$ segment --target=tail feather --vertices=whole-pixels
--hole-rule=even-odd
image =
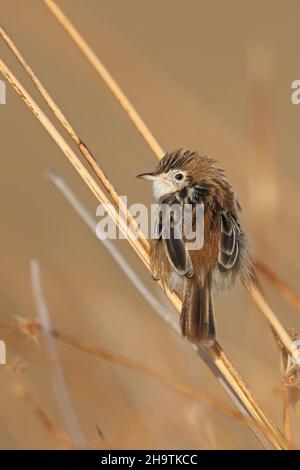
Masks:
[[[183,336],[187,338],[191,343],[198,345],[210,346],[214,343],[216,333],[215,326],[214,309],[210,283],[207,279],[203,286],[199,286],[198,281],[194,278],[186,281],[186,285],[182,308],[181,315],[181,327]]]

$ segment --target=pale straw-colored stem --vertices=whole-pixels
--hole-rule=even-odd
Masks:
[[[72,447],[69,436],[56,427],[55,423],[52,421],[52,417],[48,415],[48,414],[42,406],[33,395],[23,380],[22,382],[18,381],[13,383],[12,388],[13,394],[17,397],[23,399],[25,403],[29,405],[31,409],[34,413],[38,420],[41,426],[57,443],[60,449],[71,450]]]
[[[287,449],[289,446],[284,437],[267,415],[262,410],[245,383],[229,361],[220,345],[216,342],[214,346],[206,351],[212,361],[228,384],[232,392],[243,405],[245,413],[252,417],[257,424],[266,430],[265,436],[272,444],[277,449]],[[76,170],[100,203],[106,205],[108,202],[106,197],[70,147],[51,123],[32,98],[1,59],[0,61],[0,71],[6,78],[11,85],[55,141]],[[134,237],[131,231],[127,229],[126,224],[113,207],[107,206],[107,210],[112,219],[126,236],[129,242],[149,270],[150,270],[148,253],[138,240]],[[180,311],[181,303],[179,298],[167,289],[166,293],[179,312]]]
[[[45,5],[58,21],[73,40],[91,64],[130,118],[136,128],[150,147],[157,158],[161,159],[165,153],[149,129],[145,124],[140,116],[129,101],[125,94],[108,71],[102,62],[87,43],[82,36],[69,19],[57,5],[53,0],[44,0]],[[278,320],[276,316],[262,295],[260,295],[256,286],[252,286],[248,291],[258,307],[264,315],[272,328],[274,329],[284,345],[290,353],[295,350],[291,340]]]
[[[292,438],[291,431],[291,418],[290,411],[289,392],[289,388],[283,383],[281,388],[283,404],[283,414],[282,418],[283,422],[283,431],[286,438],[290,443]]]
[[[170,379],[161,373],[141,363],[131,359],[125,356],[98,345],[94,346],[84,342],[69,334],[67,334],[56,328],[47,329],[47,333],[53,338],[77,350],[108,362],[122,367],[128,369],[133,370],[145,376],[152,378],[173,390],[180,393],[185,396],[191,398],[200,402],[204,405],[222,414],[238,421],[253,428],[262,433],[266,432],[264,427],[260,426],[249,417],[235,410],[226,404],[202,392]],[[39,320],[29,320],[19,315],[15,317],[19,324],[19,328],[24,335],[28,335],[28,331],[34,332],[35,338],[37,338],[37,334],[44,328]],[[26,329],[26,324],[31,325]]]
[[[137,273],[131,266],[113,241],[105,237],[105,235],[97,226],[97,221],[82,203],[60,175],[57,174],[52,171],[48,171],[47,175],[51,182],[56,186],[83,221],[87,224],[94,236],[97,234],[99,242],[100,241],[129,280],[141,295],[149,304],[155,312],[179,334],[180,334],[180,330],[178,320],[174,312],[157,300],[155,296],[145,284]]]
[[[107,197],[103,192],[71,148],[63,138],[40,108],[37,105],[4,63],[0,59],[0,68],[1,72],[19,95],[46,129],[50,135],[60,148],[92,192],[99,202],[99,203],[104,205],[108,213],[114,222],[119,228],[134,249],[139,255],[147,267],[149,266],[148,253],[146,249],[140,243],[128,227],[125,220],[114,208]]]
[[[53,369],[53,381],[54,390],[61,413],[63,417],[70,436],[72,439],[75,449],[86,449],[87,445],[75,412],[73,406],[68,390],[60,360],[57,351],[53,337],[49,311],[47,303],[44,294],[42,284],[41,273],[39,264],[37,260],[31,260],[31,280],[32,290],[36,307],[37,315],[41,326],[41,330],[44,336],[46,345]]]
[[[297,352],[297,348],[291,339],[289,335],[276,316],[267,302],[265,298],[261,292],[257,287],[252,284],[249,288],[249,292],[262,313],[263,313],[268,322],[271,327],[275,332],[279,339],[290,354],[292,355]]]
[[[0,27],[0,35],[11,50],[32,80],[50,108],[56,117],[63,126],[89,163],[96,174],[114,201],[119,207],[126,219],[128,224],[132,228],[147,252],[149,251],[149,246],[144,236],[139,229],[135,221],[124,205],[110,181],[105,175],[97,163],[86,145],[84,145],[71,125],[36,75],[3,27]],[[103,74],[105,68],[68,19],[56,5],[52,0],[44,0],[60,22],[70,34],[85,55],[86,54],[93,59],[92,63],[97,65],[95,68],[114,94],[119,94],[118,102],[126,104],[128,100],[112,78],[108,72]],[[264,315],[271,326],[276,332],[283,344],[291,354],[294,352],[294,346],[290,338],[267,303],[265,299],[254,285],[249,290],[249,291],[255,302]],[[131,114],[133,122],[138,129],[141,125],[140,131],[146,142],[150,134],[151,142],[155,141],[148,128],[141,126],[142,121],[136,112]],[[164,154],[157,142],[151,147],[158,159]],[[132,109],[132,104],[129,108]]]
[[[87,43],[78,31],[64,14],[60,8],[51,0],[44,0],[45,4],[68,33],[103,80],[121,106],[122,108],[138,130],[153,152],[158,156],[162,157],[164,153],[160,145],[142,119],[112,76]]]
[[[144,298],[162,319],[166,321],[174,330],[178,334],[180,334],[179,325],[170,311],[160,304],[153,295],[142,282],[118,250],[111,240],[101,240],[105,247],[113,257],[120,267]],[[62,178],[48,171],[48,175],[51,180],[62,193],[71,205],[93,232],[95,235],[97,223],[71,190],[65,183]],[[195,350],[211,371],[222,387],[240,411],[240,414],[245,414],[245,409],[226,381],[205,350],[194,347]],[[257,433],[258,428],[253,430],[262,442],[262,437],[261,433]],[[267,441],[262,443],[267,447]]]
[[[257,271],[258,271],[265,277],[277,288],[282,292],[282,294],[292,306],[299,310],[300,310],[300,296],[282,279],[271,269],[259,260],[255,260],[255,267]]]
[[[0,36],[15,56],[33,82],[36,87],[57,119],[63,126],[95,173],[108,193],[119,208],[120,211],[126,219],[128,224],[144,246],[147,248],[147,245],[143,237],[135,220],[127,209],[122,199],[119,198],[118,194],[110,180],[106,176],[102,169],[98,165],[92,153],[85,143],[81,139],[75,131],[67,119],[43,85],[36,75],[19,50],[4,28],[0,25]]]

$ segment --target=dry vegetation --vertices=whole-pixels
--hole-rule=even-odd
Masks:
[[[223,390],[224,400],[217,399],[197,387],[188,386],[145,364],[137,357],[132,359],[122,354],[116,349],[85,341],[52,326],[51,316],[43,286],[39,262],[32,261],[31,278],[33,295],[35,300],[36,314],[30,319],[14,313],[12,322],[6,324],[5,316],[0,332],[6,329],[15,332],[20,331],[38,347],[42,341],[46,347],[43,351],[51,363],[56,400],[63,420],[62,427],[58,426],[42,405],[43,399],[38,403],[32,392],[32,386],[24,376],[26,367],[30,367],[30,361],[25,357],[18,357],[6,367],[6,373],[10,374],[13,385],[11,393],[30,407],[46,432],[53,438],[58,448],[91,448],[129,447],[133,444],[125,439],[107,441],[100,422],[95,423],[97,438],[91,442],[86,437],[70,398],[68,381],[62,369],[67,370],[67,364],[61,363],[57,342],[67,345],[76,350],[120,367],[133,370],[166,386],[170,393],[177,393],[190,401],[199,402],[223,416],[230,417],[229,427],[237,422],[244,427],[252,430],[260,446],[265,448],[290,449],[298,447],[297,430],[300,426],[298,412],[299,369],[290,358],[295,351],[294,341],[298,338],[296,331],[287,331],[273,311],[262,292],[255,285],[249,290],[249,294],[266,320],[274,336],[274,340],[279,349],[279,357],[274,356],[274,364],[281,372],[281,385],[276,406],[282,413],[281,423],[277,423],[259,403],[244,379],[230,361],[220,343],[206,350],[198,350],[191,346],[198,360],[195,365],[197,375],[197,363],[203,361]],[[138,256],[149,271],[149,243],[120,200],[111,178],[106,177],[100,165],[102,158],[95,158],[88,146],[80,137],[30,66],[30,58],[26,59],[17,45],[2,26],[0,36],[20,63],[51,111],[80,153],[80,158],[25,87],[19,81],[4,61],[0,60],[0,70],[7,81],[40,122],[82,179],[88,189],[101,204],[113,203],[110,209],[110,216],[125,235],[133,251],[131,256]],[[44,0],[44,4],[62,26],[107,86],[158,160],[164,153],[162,148],[114,79],[68,18],[52,0]],[[177,323],[169,309],[142,281],[116,247],[106,246],[126,275],[154,311],[178,333]],[[260,260],[256,264],[258,272],[268,279],[293,307],[299,310],[300,300],[298,295],[271,269]],[[96,222],[61,177],[50,173],[49,178],[60,190],[65,198],[92,230]],[[203,444],[203,437],[199,437],[199,447],[219,448],[233,445],[219,442],[218,434],[222,429],[222,421],[218,430],[216,423],[210,428],[209,444]],[[180,311],[180,299],[173,293],[167,290],[166,295],[175,308]],[[138,424],[133,422],[129,433],[138,433]],[[80,415],[84,413],[84,403],[77,404],[77,409],[81,407]],[[125,220],[131,224],[132,232],[127,230]],[[83,162],[89,162],[88,170]],[[124,217],[118,215],[119,208]],[[190,414],[193,408],[189,403]],[[145,438],[143,445],[148,446]]]

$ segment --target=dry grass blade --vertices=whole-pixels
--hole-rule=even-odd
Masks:
[[[256,269],[281,291],[284,297],[288,300],[291,305],[300,310],[300,296],[289,287],[277,274],[263,263],[257,260],[255,264]]]
[[[126,222],[111,205],[109,200],[89,173],[76,155],[47,117],[36,104],[18,81],[4,63],[0,60],[0,67],[1,71],[17,92],[48,132],[53,139],[61,149],[72,165],[87,185],[99,202],[105,206],[110,216],[128,240],[131,245],[146,265],[148,267],[148,254],[145,248],[138,241],[132,231],[128,229]]]
[[[292,339],[298,346],[298,355],[293,357],[290,356],[282,345],[280,341],[276,341],[279,349],[281,378],[281,393],[283,408],[283,413],[282,417],[284,434],[288,440],[292,439],[291,409],[296,408],[299,403],[299,379],[300,375],[299,360],[299,336],[297,332],[293,330],[289,330],[289,333]],[[297,408],[296,411],[296,417],[297,415]]]
[[[112,240],[105,238],[104,233],[103,236],[97,239],[101,242],[117,264],[137,290],[159,316],[166,322],[180,335],[179,325],[174,313],[168,308],[160,302],[157,299],[148,288],[128,262]],[[96,235],[97,226],[97,222],[66,183],[61,176],[58,175],[51,171],[48,171],[48,177],[50,180],[58,189],[66,199],[83,221],[87,224],[94,236]],[[99,233],[99,226],[98,228],[98,235]]]
[[[131,267],[117,250],[116,246],[109,240],[101,240],[120,267],[131,281],[144,298],[162,319],[166,321],[174,330],[178,334],[180,334],[179,324],[178,323],[170,312],[162,305],[161,305],[133,271]],[[48,176],[51,180],[62,193],[68,201],[84,221],[90,227],[94,234],[96,233],[96,227],[97,223],[84,207],[75,195],[61,178],[51,172]],[[232,391],[228,383],[215,365],[211,358],[205,350],[195,348],[197,353],[206,364],[220,384],[240,411],[240,415],[244,415],[246,419],[245,410],[242,403]],[[246,422],[250,423],[249,418]]]
[[[105,348],[98,346],[93,346],[75,338],[56,329],[52,329],[47,332],[54,338],[80,351],[122,367],[133,370],[158,381],[173,390],[198,401],[219,413],[236,420],[248,426],[255,426],[259,432],[264,432],[264,429],[256,423],[249,417],[235,410],[223,403],[199,391],[169,379],[162,374],[145,365],[128,358],[123,355],[110,351]],[[17,317],[20,329],[25,336],[27,335],[26,323],[29,323],[30,327],[36,330],[36,336],[43,328],[39,321],[27,320],[21,317]]]
[[[162,157],[164,152],[144,122],[121,89],[103,64],[77,30],[56,4],[51,0],[44,0],[44,3],[72,38],[88,60],[92,65],[108,87],[127,115],[131,120],[151,149],[156,155]]]
[[[86,145],[82,144],[81,140],[47,91],[43,86],[14,43],[2,27],[0,27],[0,34],[8,46],[12,51],[32,80],[50,108],[56,117],[66,130],[87,160],[98,177],[115,202],[120,208],[127,221],[134,230],[134,233],[138,236],[138,240],[147,252],[149,252],[149,246],[134,220],[123,204],[113,186],[96,162],[94,158]],[[293,354],[294,350],[294,346],[285,330],[282,326],[262,295],[254,284],[249,291],[261,311],[265,316],[270,325],[290,353]],[[83,40],[70,22],[52,0],[47,1],[53,10],[61,23],[66,25],[66,30],[71,34],[72,38],[76,37],[80,45]],[[150,132],[147,127],[145,135],[144,129],[141,129],[141,133],[145,139]],[[138,129],[140,125],[140,120],[132,119],[135,125]],[[161,157],[161,152],[155,152],[157,159]],[[118,86],[118,92],[121,93],[120,100],[124,95]],[[85,52],[88,46],[84,42],[85,46],[82,50]],[[104,80],[109,86],[109,81]],[[151,136],[152,141],[155,139]],[[110,80],[112,79],[109,74]]]
[[[137,371],[143,374],[151,377],[166,385],[172,389],[177,391],[191,398],[193,398],[199,401],[213,409],[225,415],[249,425],[254,425],[251,419],[236,411],[224,404],[208,396],[197,390],[192,389],[167,378],[160,373],[144,365],[120,355],[99,347],[93,347],[78,340],[70,336],[57,331],[58,330],[53,330],[53,335],[62,342],[91,355],[102,358],[108,361]]]
[[[283,383],[282,387],[283,409],[283,428],[284,434],[287,440],[291,441],[292,436],[291,435],[291,422],[290,409],[289,396],[289,392],[288,387],[286,387]]]
[[[13,384],[13,391],[16,396],[24,399],[30,406],[36,415],[38,419],[43,427],[56,441],[61,449],[69,450],[73,448],[72,447],[69,437],[65,433],[60,431],[54,424],[51,419],[23,383],[18,382]]]
[[[265,316],[271,328],[274,332],[276,336],[281,342],[289,353],[292,355],[297,351],[297,348],[291,339],[289,335],[282,325],[274,314],[260,290],[256,286],[252,285],[249,289],[250,294],[261,311]]]
[[[43,0],[46,6],[73,40],[94,68],[130,118],[136,128],[150,147],[157,158],[161,159],[164,154],[163,150],[149,129],[145,124],[142,119],[131,104],[125,94],[87,43],[69,19],[56,4],[53,0]],[[272,329],[275,330],[278,336],[288,351],[292,353],[294,351],[294,347],[289,337],[265,299],[258,290],[254,284],[248,291],[262,313],[263,313]]]
[[[74,445],[75,449],[86,449],[87,446],[77,418],[75,414],[71,400],[68,391],[63,371],[51,332],[50,318],[47,304],[44,295],[42,285],[40,268],[38,262],[35,260],[31,260],[31,277],[32,289],[36,306],[36,309],[41,327],[53,368],[53,381],[54,389],[57,399],[58,405]]]
[[[110,180],[108,179],[103,171],[96,162],[92,153],[86,145],[80,138],[53,99],[47,91],[14,43],[2,26],[0,26],[0,35],[6,44],[16,57],[37,88],[55,116],[65,129],[91,167],[106,190],[120,210],[126,219],[128,224],[140,240],[141,244],[145,244],[145,240],[143,237],[135,220],[127,210],[123,202],[119,197],[118,194]]]
[[[229,361],[220,345],[216,343],[213,348],[208,349],[207,352],[214,363],[230,387],[234,394],[242,404],[245,412],[254,419],[258,426],[265,429],[265,435],[276,449],[287,449],[289,446],[284,437],[270,419],[263,411],[238,373]],[[0,60],[0,70],[14,89],[45,128],[58,145],[78,173],[101,204],[107,205],[108,201],[104,194],[72,150],[32,98],[4,63]],[[124,220],[120,217],[112,206],[107,206],[108,213],[126,236],[129,242],[149,270],[149,264],[148,253],[145,249],[128,229]],[[166,292],[168,296],[178,310],[180,310],[180,299],[169,291]]]

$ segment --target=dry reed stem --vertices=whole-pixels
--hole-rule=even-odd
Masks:
[[[73,25],[58,6],[51,0],[44,0],[45,4],[59,22],[72,38],[88,60],[90,62],[106,84],[127,115],[131,120],[151,149],[156,155],[160,155],[162,157],[164,153],[162,149],[144,122],[126,96],[106,68]]]
[[[274,265],[276,253],[269,242],[268,235],[278,232],[278,195],[276,155],[275,140],[274,87],[274,60],[271,49],[261,44],[258,44],[248,50],[248,76],[250,97],[249,102],[250,106],[249,133],[250,138],[247,162],[247,179],[249,200],[248,205],[248,220],[253,229],[256,242],[263,250],[265,256],[272,260],[272,265]],[[263,225],[264,230],[260,230]]]
[[[56,4],[51,0],[43,0],[48,8],[56,18],[80,49],[92,65],[121,105],[126,112],[127,110],[128,99],[112,77],[107,71],[102,63],[88,45],[70,21]],[[290,353],[293,354],[295,348],[289,336],[260,292],[254,284],[249,290],[250,294],[259,308],[266,318],[269,324],[279,338]],[[136,127],[147,143],[154,142],[154,145],[149,145],[158,159],[162,157],[164,152],[149,130],[145,125],[131,104],[130,106],[131,111],[135,111],[129,115],[129,116]]]
[[[51,327],[49,309],[43,291],[40,267],[37,260],[31,260],[31,277],[32,291],[41,328],[45,341],[49,357],[51,361],[53,372],[52,382],[54,386],[54,390],[59,408],[63,417],[66,426],[74,444],[74,448],[83,450],[87,448],[87,445],[78,420],[70,397],[65,379],[63,370],[51,331]]]
[[[275,333],[278,338],[284,346],[288,352],[293,356],[297,350],[297,348],[291,339],[289,335],[285,329],[281,324],[273,312],[271,308],[267,302],[264,296],[261,292],[256,286],[252,284],[249,288],[249,292],[257,305],[266,318],[271,328]]]
[[[113,186],[96,162],[93,156],[87,147],[81,140],[47,91],[43,86],[14,43],[2,27],[0,27],[0,35],[11,50],[30,77],[56,117],[66,130],[89,163],[94,171],[125,216],[127,221],[134,230],[144,248],[149,252],[149,247],[144,236],[139,229],[135,221],[123,204]],[[45,2],[80,48],[84,54],[91,58],[92,63],[111,91],[118,96],[118,101],[126,108],[128,100],[103,65],[91,50],[87,44],[68,19],[56,5],[52,0],[45,0]],[[254,284],[249,291],[259,308],[265,316],[270,325],[274,329],[284,345],[292,355],[294,351],[294,346],[286,332],[271,309],[267,304],[265,300]],[[148,142],[150,136],[150,141],[154,143],[155,139],[151,134],[149,129],[144,126],[139,129],[142,121],[136,112],[130,114],[132,120],[134,124],[139,130],[144,139]],[[157,144],[159,146],[150,146],[159,159],[162,155],[162,148]],[[157,148],[159,148],[160,152],[156,152]],[[132,104],[129,109],[133,109]],[[105,69],[106,73],[102,73]]]
[[[180,335],[180,332],[178,322],[172,314],[166,307],[159,303],[153,295],[143,283],[120,252],[114,243],[110,240],[101,240],[102,243],[122,270],[140,293],[158,315],[162,318],[174,329],[176,333]],[[59,190],[66,199],[81,218],[89,227],[94,235],[96,234],[96,230],[97,222],[83,205],[73,191],[71,190],[62,177],[52,172],[48,172],[48,177]],[[288,441],[291,442],[290,423],[288,396],[288,391],[285,384],[282,382],[283,404],[283,425],[284,433]],[[244,416],[242,413],[238,413],[240,419]],[[247,417],[245,423],[250,423]],[[281,351],[285,352],[286,350],[281,347]]]
[[[73,448],[72,447],[68,435],[61,431],[57,429],[52,420],[25,386],[19,382],[13,384],[13,390],[16,396],[21,397],[29,404],[39,420],[48,433],[56,440],[59,445],[61,449],[69,450]]]
[[[142,280],[126,259],[113,241],[105,237],[105,235],[103,231],[97,227],[97,221],[90,213],[60,175],[57,174],[52,171],[48,171],[47,175],[49,179],[61,193],[87,226],[88,226],[94,236],[99,235],[103,235],[97,238],[102,244],[112,257],[116,263],[136,289],[158,315],[175,330],[177,334],[180,334],[179,324],[174,312],[171,312],[169,308],[157,300],[156,296],[151,291]]]
[[[1,72],[37,118],[45,128],[87,185],[99,202],[105,206],[110,216],[126,237],[131,245],[146,265],[148,267],[148,254],[146,250],[135,237],[131,230],[129,230],[123,217],[114,209],[109,200],[75,154],[71,148],[56,129],[47,117],[37,105],[4,63],[0,59],[0,68]]]
[[[113,78],[80,34],[68,19],[52,0],[44,0],[45,4],[64,28],[96,70],[136,127],[155,154],[160,159],[163,155],[163,150],[153,136],[141,118],[137,113],[127,98]],[[292,355],[294,351],[294,346],[291,341],[289,336],[276,317],[259,290],[254,284],[249,291],[256,304],[265,316],[271,327],[281,339],[282,343]],[[295,294],[277,277],[271,275],[271,281],[276,284],[289,300],[292,301],[299,309],[299,300]]]
[[[105,246],[123,271],[133,283],[137,289],[158,315],[172,327],[176,333],[180,335],[180,331],[178,322],[165,307],[161,305],[151,293],[132,269],[131,267],[118,251],[115,245],[109,240],[100,240]],[[78,199],[76,195],[71,191],[62,178],[50,172],[48,175],[51,180],[62,193],[82,219],[91,229],[95,236],[97,223]],[[205,350],[196,347],[195,350],[201,359],[202,359],[229,396],[233,402],[240,411],[244,416],[245,410],[234,394],[232,392],[224,378],[220,373]]]
[[[97,72],[131,120],[136,128],[150,147],[157,158],[161,159],[165,153],[151,132],[119,86],[100,60],[72,23],[53,0],[44,0],[45,5],[58,21],[73,40]],[[288,336],[272,310],[267,304],[266,300],[260,293],[254,284],[248,291],[261,311],[265,316],[270,325],[277,333],[285,347],[292,353],[294,352],[294,347]]]
[[[291,305],[300,310],[300,296],[292,289],[272,270],[263,263],[257,260],[255,263],[255,268],[263,275],[276,287],[281,291],[284,297],[288,300]]]
[[[126,96],[120,87],[94,52],[71,22],[53,0],[44,0],[45,5],[55,17],[70,36],[99,75],[107,86],[141,135],[158,159],[162,158],[165,152],[160,145]],[[294,292],[275,274],[261,263],[256,263],[259,270],[267,276],[284,294],[289,301],[300,310],[300,297]],[[70,133],[71,137],[74,139]]]
[[[266,435],[274,447],[278,449],[287,449],[289,446],[284,437],[274,424],[264,413],[253,396],[245,383],[229,361],[220,345],[216,342],[214,346],[206,351],[210,357],[243,406],[245,410],[260,426],[264,427],[266,431]],[[82,164],[70,147],[20,83],[6,65],[0,59],[0,70],[14,89],[45,128],[58,145],[78,173],[101,204],[107,205],[108,201],[105,195]],[[126,236],[129,242],[150,271],[148,255],[147,251],[127,228],[124,220],[120,217],[112,206],[107,206],[107,210],[112,219]],[[166,293],[177,309],[180,310],[180,299],[173,293],[167,290]]]
[[[6,44],[13,53],[28,75],[31,79],[38,90],[59,122],[61,123],[80,151],[87,161],[115,203],[126,218],[128,224],[133,230],[137,237],[140,238],[141,243],[144,244],[145,240],[139,229],[138,225],[132,215],[127,210],[125,205],[118,195],[118,194],[110,180],[108,179],[103,171],[96,162],[92,153],[84,142],[80,138],[48,92],[47,91],[14,43],[2,26],[0,26],[0,35]]]
[[[291,408],[290,391],[292,392],[296,384],[297,387],[298,380],[299,368],[299,364],[295,363],[282,345],[280,341],[277,341],[279,351],[280,361],[281,383],[281,395],[283,407],[282,419],[283,423],[283,429],[285,437],[289,440],[292,439],[291,413],[290,415]],[[291,338],[296,342],[299,338],[298,334],[294,331],[289,331]]]
[[[249,417],[235,410],[226,404],[207,395],[198,390],[191,388],[167,378],[162,374],[147,366],[118,353],[110,351],[100,346],[92,346],[68,334],[66,334],[56,329],[49,329],[48,332],[54,338],[80,351],[106,361],[128,369],[134,370],[144,375],[154,379],[172,389],[188,397],[196,400],[215,411],[238,421],[249,426],[255,426],[259,431],[264,432],[264,428],[256,423]],[[28,337],[24,324],[29,323],[31,329],[34,328],[37,335],[43,328],[39,320],[28,320],[19,316],[15,318],[19,324],[19,328],[24,335]],[[31,335],[29,337],[31,340]]]
[[[291,431],[291,420],[290,411],[289,394],[289,390],[287,386],[283,383],[282,385],[282,389],[283,409],[283,414],[282,418],[283,422],[283,431],[286,438],[290,443],[292,438]]]

